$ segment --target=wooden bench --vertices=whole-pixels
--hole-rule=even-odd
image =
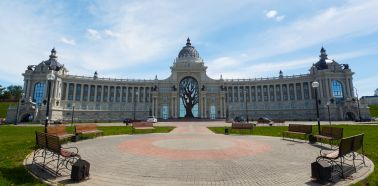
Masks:
[[[71,134],[67,133],[66,128],[66,126],[64,125],[55,125],[51,126],[48,126],[47,128],[47,132],[48,134],[58,136],[60,140],[66,139],[69,138],[70,138],[75,135],[73,134]]]
[[[253,128],[253,124],[251,123],[233,122],[231,126],[231,129],[245,129],[252,130]]]
[[[95,134],[97,138],[98,135],[102,135],[103,133],[103,131],[97,129],[97,125],[95,124],[81,124],[79,125],[75,125],[75,132],[76,136],[84,134]]]
[[[303,135],[305,139],[308,139],[308,137],[312,132],[312,126],[310,125],[291,124],[290,124],[289,123],[288,130],[289,131],[283,131],[282,134],[283,139],[285,139],[285,137],[288,137],[293,134],[294,135]]]
[[[135,129],[154,129],[153,124],[152,122],[133,122],[132,125],[132,131],[133,135],[135,133]]]
[[[364,165],[366,166],[364,158],[363,143],[364,134],[359,134],[357,135],[341,139],[339,144],[338,149],[327,152],[324,152],[327,150],[321,149],[320,152],[320,156],[317,157],[317,161],[321,160],[325,160],[329,162],[331,164],[332,170],[332,171],[336,171],[340,172],[342,177],[344,177],[344,170],[345,166],[343,165],[350,165],[346,163],[345,162],[346,156],[352,160],[353,164],[349,166],[353,166],[355,172],[357,171],[356,167],[355,160],[361,160]],[[359,155],[363,157],[361,159],[357,159]],[[356,153],[361,150],[361,155]],[[339,169],[334,169],[337,168]]]
[[[312,136],[316,138],[316,140],[320,142],[329,141],[331,145],[336,144],[337,144],[337,142],[343,138],[343,128],[334,127],[324,126],[321,129],[320,134],[318,135],[314,135]]]
[[[65,169],[71,170],[68,165],[70,164],[72,166],[80,157],[78,149],[75,147],[63,148],[61,145],[61,141],[58,136],[40,132],[36,132],[36,143],[35,150],[33,156],[32,164],[36,164],[38,160],[43,159],[42,168],[46,169],[49,165],[53,166],[54,170],[55,176],[58,176],[60,170]]]

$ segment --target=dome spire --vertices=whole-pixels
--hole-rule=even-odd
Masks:
[[[188,36],[186,46],[191,46],[190,38]]]
[[[318,56],[322,59],[328,59],[327,56],[326,50],[325,50],[323,46],[322,47],[320,51],[320,56]]]
[[[51,51],[51,53],[49,57],[52,58],[57,58],[56,53],[55,46]]]

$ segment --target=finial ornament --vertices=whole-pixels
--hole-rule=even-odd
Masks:
[[[190,38],[188,36],[186,46],[191,46]]]
[[[52,58],[57,58],[56,53],[55,46],[51,51],[51,53],[49,57]]]

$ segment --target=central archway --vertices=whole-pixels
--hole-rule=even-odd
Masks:
[[[199,92],[199,86],[197,80],[192,77],[189,76],[184,78],[180,81],[179,87],[180,105],[180,117],[191,118],[198,117],[198,112]]]

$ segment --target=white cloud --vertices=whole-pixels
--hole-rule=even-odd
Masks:
[[[283,15],[280,16],[277,16],[276,19],[276,21],[280,22],[281,21],[286,17]]]
[[[209,62],[208,65],[209,69],[208,72],[211,77],[216,78],[219,76],[219,72],[222,72],[224,78],[253,78],[274,76],[278,76],[278,73],[281,69],[284,73],[284,75],[292,75],[290,74],[285,74],[285,71],[291,71],[299,69],[306,69],[301,73],[307,73],[310,68],[312,64],[318,61],[318,56],[309,56],[307,57],[303,57],[296,59],[281,61],[264,61],[257,63],[251,64],[242,57],[240,58],[224,57],[218,58]],[[332,60],[333,57],[338,62],[342,63],[342,61],[374,53],[378,53],[375,48],[370,48],[372,49],[353,51],[349,52],[339,53],[329,56]]]
[[[76,43],[74,39],[69,39],[65,37],[62,37],[62,39],[61,37],[59,41],[66,44],[74,46],[75,44],[76,46]]]
[[[269,10],[271,11],[267,11],[265,15],[266,15],[267,18],[275,18],[277,16],[278,12],[275,10]]]
[[[116,33],[110,30],[104,30],[104,32],[107,36],[114,37],[119,37],[122,36],[118,33]]]
[[[370,34],[378,31],[378,24],[371,24],[371,20],[375,20],[378,16],[378,11],[375,10],[378,8],[378,1],[366,1],[360,2],[352,1],[342,6],[329,8],[319,12],[312,16],[302,18],[289,24],[278,27],[270,28],[246,40],[256,44],[253,46],[260,46],[256,49],[255,47],[239,52],[244,53],[251,54],[249,60],[255,60],[264,57],[269,57],[281,54],[285,54],[315,45],[321,46],[324,43],[328,43],[342,41],[348,38]]]
[[[97,30],[89,28],[87,30],[87,34],[90,39],[96,40],[101,39],[101,35],[100,34]]]
[[[265,16],[269,19],[274,19],[279,22],[281,21],[286,17],[283,15],[279,15],[277,10],[270,10],[265,12]]]

